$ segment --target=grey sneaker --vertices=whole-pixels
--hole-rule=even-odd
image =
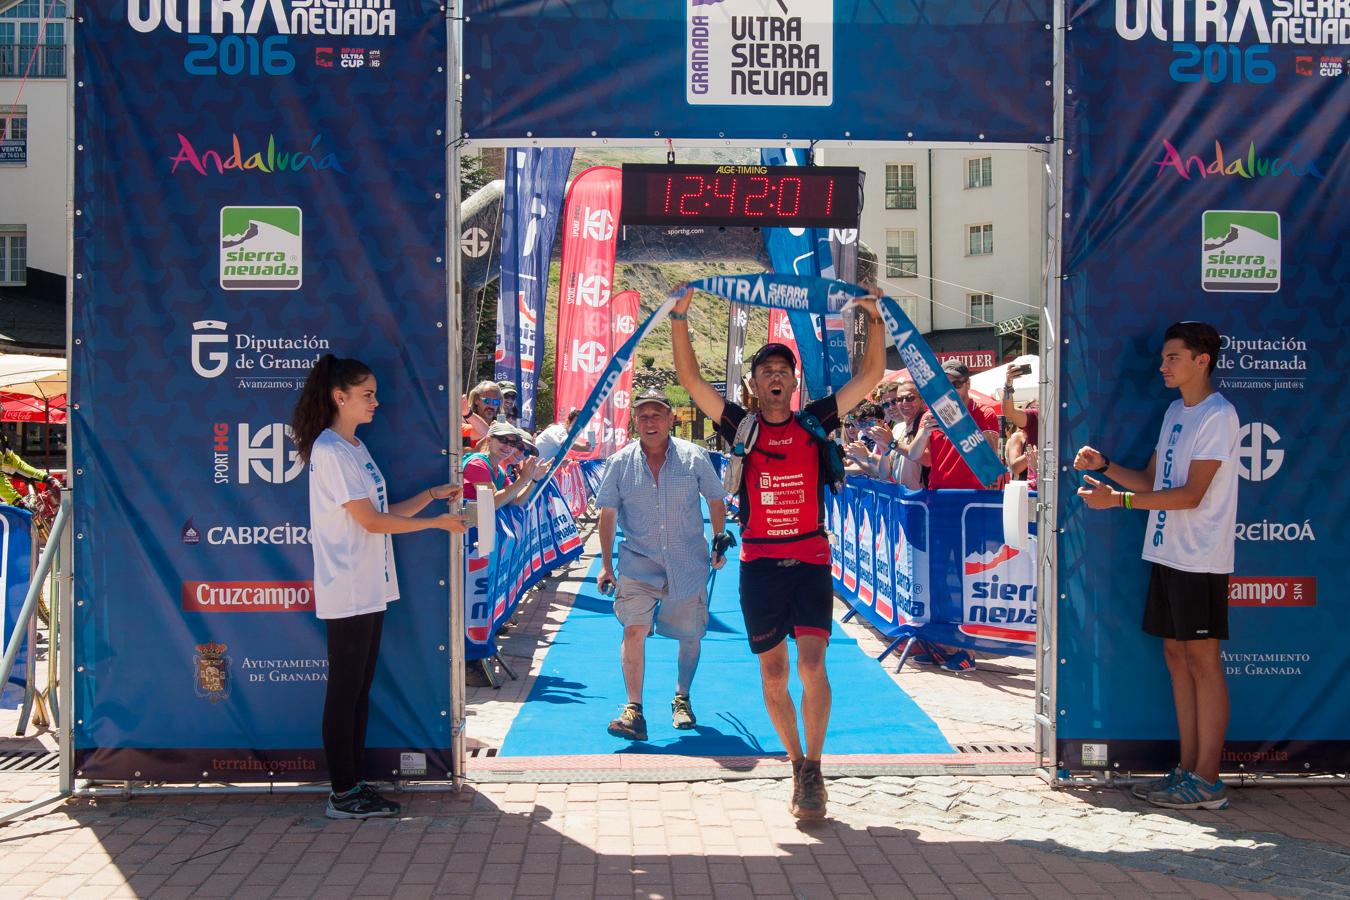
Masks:
[[[1185,775],[1185,771],[1178,765],[1160,778],[1134,784],[1130,789],[1132,795],[1139,799],[1147,800],[1150,794],[1168,790]]]
[[[395,817],[401,812],[401,805],[397,802],[386,799],[363,782],[356,787],[341,795],[330,793],[325,811],[326,817],[334,819],[365,819],[379,817]]]
[[[647,726],[641,708],[638,704],[628,703],[623,709],[619,717],[609,723],[607,730],[610,735],[631,740],[643,741],[647,740]]]
[[[1217,779],[1212,785],[1193,773],[1187,772],[1167,790],[1153,793],[1147,797],[1148,802],[1156,806],[1173,809],[1200,809],[1221,810],[1229,807],[1228,791],[1221,779]]]
[[[789,811],[798,819],[817,819],[825,817],[828,796],[823,780],[819,760],[802,759],[793,763],[794,771],[794,789]]]
[[[689,697],[685,694],[676,694],[671,704],[672,714],[672,726],[678,730],[688,730],[694,728],[697,720],[693,712]]]

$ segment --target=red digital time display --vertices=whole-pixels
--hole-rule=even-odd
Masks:
[[[627,164],[623,166],[621,220],[624,225],[658,225],[703,224],[715,226],[857,228],[860,209],[859,170],[854,167],[811,167],[736,165]]]

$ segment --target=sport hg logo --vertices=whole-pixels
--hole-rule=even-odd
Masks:
[[[247,422],[238,425],[239,445],[239,484],[249,484],[252,476],[256,476],[264,482],[272,484],[284,484],[296,478],[305,467],[290,439],[290,427],[282,423],[272,423],[251,431]]]
[[[194,372],[204,378],[214,378],[224,373],[229,365],[229,355],[226,349],[205,349],[212,346],[221,345],[228,346],[229,336],[225,332],[227,325],[224,321],[203,320],[192,323],[194,332],[191,338],[191,362]]]
[[[605,306],[610,302],[610,281],[601,275],[578,276],[577,295],[587,305],[593,308],[600,308]]]
[[[590,374],[598,373],[604,369],[608,360],[603,344],[593,341],[580,342],[574,339],[572,352],[573,370],[580,370]]]
[[[227,207],[220,209],[220,287],[226,290],[295,290],[301,287],[303,276],[303,258],[302,209],[292,206],[258,207]]]
[[[1202,218],[1202,289],[1211,292],[1276,292],[1280,289],[1281,263],[1281,222],[1278,212],[1217,210],[1206,210]]]
[[[608,209],[593,209],[586,207],[583,213],[583,237],[594,240],[607,241],[614,236],[614,220],[613,213]]]
[[[1270,480],[1281,469],[1285,456],[1285,450],[1274,446],[1280,441],[1280,435],[1272,426],[1257,421],[1242,426],[1239,430],[1237,458],[1238,472],[1243,479],[1255,482]]]

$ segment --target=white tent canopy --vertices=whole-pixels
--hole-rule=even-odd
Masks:
[[[1035,355],[1024,355],[1017,358],[1010,363],[992,368],[971,376],[971,386],[973,390],[992,397],[1001,397],[1001,393],[1006,383],[1006,373],[1009,365],[1020,365],[1030,367],[1030,373],[1017,377],[1014,381],[1014,401],[1020,405],[1039,398],[1040,383],[1039,358]]]

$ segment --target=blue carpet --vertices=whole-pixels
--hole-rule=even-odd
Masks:
[[[747,645],[738,597],[739,562],[735,551],[718,574],[710,600],[710,624],[690,694],[698,723],[694,731],[677,731],[670,725],[669,704],[674,691],[677,642],[654,635],[646,643],[645,709],[650,740],[636,743],[608,736],[605,728],[626,700],[619,663],[622,630],[612,612],[612,599],[601,596],[595,586],[600,560],[593,560],[586,582],[548,652],[540,674],[504,741],[501,756],[588,755],[630,751],[707,757],[784,753],[763,705],[757,664]],[[833,708],[825,745],[826,754],[953,753],[937,726],[836,623],[826,658],[833,694]],[[801,687],[793,673],[790,692],[799,706]],[[796,644],[789,642],[794,665]]]

